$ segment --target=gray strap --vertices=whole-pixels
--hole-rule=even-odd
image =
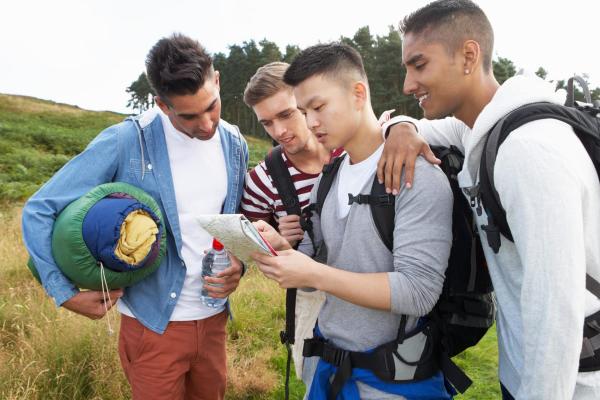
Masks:
[[[596,350],[600,349],[600,334],[599,334],[591,338],[583,337],[583,343],[580,358],[581,359],[589,358],[594,356]]]
[[[567,86],[567,97],[565,105],[572,107],[575,105],[575,97],[573,81],[575,80],[581,87],[583,91],[585,102],[591,104],[592,101],[588,85],[582,77],[578,76],[574,76],[568,79]]]
[[[600,299],[600,283],[588,274],[586,274],[586,289],[596,296],[596,297]]]

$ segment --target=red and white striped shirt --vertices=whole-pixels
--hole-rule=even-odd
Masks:
[[[265,161],[263,160],[247,174],[241,204],[242,213],[250,218],[261,219],[268,219],[275,215],[275,221],[283,216],[287,215],[279,194],[273,183],[272,177],[266,167]],[[294,184],[299,201],[301,209],[309,205],[310,193],[317,179],[320,174],[311,174],[298,170],[288,157],[282,151],[282,156]],[[343,153],[343,149],[336,149],[331,154],[331,160],[339,156]]]

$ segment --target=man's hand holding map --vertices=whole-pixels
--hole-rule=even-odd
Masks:
[[[244,216],[240,214],[219,214],[217,215],[205,215],[198,217],[197,221],[205,230],[220,241],[228,251],[245,263],[248,263],[252,261],[250,254],[257,252],[274,255],[277,255],[271,246],[260,234],[251,222]]]

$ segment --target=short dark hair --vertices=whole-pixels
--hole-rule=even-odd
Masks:
[[[352,71],[360,74],[361,78],[367,79],[361,55],[358,51],[348,45],[337,42],[332,43],[315,45],[307,48],[298,54],[285,73],[283,78],[285,83],[291,86],[296,86],[314,75],[328,75],[334,78],[340,78],[342,73]]]
[[[213,73],[211,57],[200,43],[182,34],[176,33],[171,36],[160,39],[152,48],[146,57],[146,65],[148,80],[157,95],[164,99],[171,95],[184,95],[195,94],[204,84],[208,76]]]
[[[472,39],[479,43],[482,53],[484,70],[488,73],[491,69],[494,38],[493,29],[486,15],[477,4],[470,0],[439,0],[431,3],[406,16],[401,22],[399,28],[400,32],[405,35],[409,33],[415,35],[420,34],[428,36],[429,40],[438,41],[445,44],[449,52],[454,52],[467,40]]]

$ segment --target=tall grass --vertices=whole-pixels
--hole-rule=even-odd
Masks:
[[[117,335],[108,333],[107,319],[93,321],[56,307],[25,268],[26,254],[21,241],[19,207],[11,207],[0,214],[0,226],[5,227],[5,234],[0,237],[0,331],[0,399],[129,399],[128,386],[121,369],[117,351]],[[280,376],[284,367],[284,351],[278,340],[278,333],[284,322],[284,292],[252,268],[232,298],[234,320],[228,324],[228,399],[259,399],[280,398],[277,394],[282,392]],[[294,398],[302,397],[302,386],[294,379],[292,390]],[[112,310],[109,317],[118,324],[118,313]],[[112,326],[117,333],[119,326]]]
[[[56,307],[25,268],[26,254],[21,241],[19,207],[14,206],[1,212],[0,223],[5,229],[0,241],[0,399],[130,399],[129,388],[121,369],[117,351],[117,335],[108,334],[107,320],[92,321]],[[228,377],[227,400],[252,399],[283,399],[283,381],[286,354],[278,339],[279,333],[284,324],[284,292],[252,267],[232,297],[234,320],[228,324]],[[475,382],[463,399],[488,399],[499,398],[496,374],[496,346],[495,333],[492,329],[479,345],[456,358]],[[304,392],[303,384],[295,378],[292,369],[291,399],[301,399]],[[118,322],[118,312],[111,311],[111,319]]]

